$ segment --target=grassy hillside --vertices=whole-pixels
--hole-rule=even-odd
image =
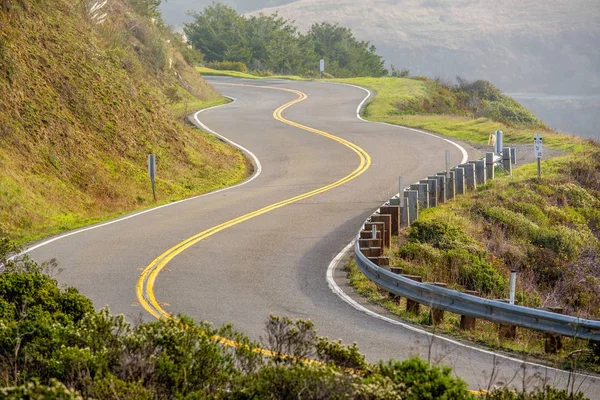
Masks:
[[[546,145],[557,149],[570,150],[582,150],[588,141],[577,137],[557,133],[549,128],[516,101],[500,92],[497,88],[485,81],[468,82],[464,81],[451,85],[421,77],[407,78],[385,77],[383,78],[356,78],[333,80],[339,82],[364,86],[374,91],[376,95],[363,111],[364,116],[371,121],[382,122],[423,129],[483,145],[488,143],[489,135],[497,130],[503,130],[506,144],[523,143],[531,143],[533,135],[537,133],[543,133]]]
[[[250,168],[242,154],[206,134],[199,133],[176,120],[176,116],[186,104],[198,107],[222,102],[221,97],[207,85],[181,54],[186,48],[162,24],[150,2],[139,0],[111,0],[99,11],[90,11],[94,2],[79,2],[40,0],[6,0],[0,10],[0,194],[0,224],[12,237],[23,241],[131,210],[147,207],[154,204],[146,171],[146,159],[149,152],[157,155],[157,191],[159,202],[166,202],[234,183],[246,177]]]

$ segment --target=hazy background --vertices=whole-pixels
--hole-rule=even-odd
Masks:
[[[414,76],[418,74],[453,81],[457,75],[471,80],[480,79],[489,80],[514,97],[555,129],[588,137],[600,137],[600,0],[362,0],[222,0],[240,12],[276,12],[292,20],[304,31],[314,22],[336,22],[352,28],[357,38],[373,42],[387,61],[399,69],[408,68]],[[161,6],[166,22],[177,27],[190,20],[185,14],[186,10],[201,10],[213,2],[209,0],[169,0]]]

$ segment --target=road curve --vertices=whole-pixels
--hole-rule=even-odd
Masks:
[[[170,260],[155,280],[153,291],[157,304],[171,314],[181,313],[219,325],[229,322],[252,338],[259,339],[269,314],[312,319],[320,334],[349,343],[357,342],[370,361],[419,355],[449,365],[474,388],[487,387],[489,381],[534,384],[531,380],[535,373],[548,378],[554,383],[565,386],[568,377],[565,373],[492,355],[435,338],[432,343],[429,336],[375,318],[348,305],[329,288],[325,277],[328,264],[352,239],[358,228],[371,212],[397,191],[397,176],[404,175],[408,183],[445,168],[444,152],[450,150],[452,164],[458,164],[463,157],[458,148],[440,138],[401,128],[361,121],[356,116],[356,107],[365,97],[364,91],[354,87],[313,82],[267,81],[258,82],[211,77],[210,82],[225,95],[236,98],[237,102],[201,113],[201,120],[208,127],[253,152],[262,164],[262,173],[249,183],[229,190],[183,202],[100,228],[73,235],[34,250],[31,256],[40,261],[56,258],[63,271],[58,278],[63,283],[75,286],[99,307],[109,305],[113,313],[123,313],[131,319],[152,317],[140,307],[136,294],[136,284],[145,268],[167,250],[204,231],[271,205],[327,186],[344,178],[359,166],[359,156],[349,148],[330,138],[285,124],[273,118],[273,111],[296,98],[294,93],[255,87],[266,86],[297,90],[307,94],[307,98],[284,111],[285,119],[334,135],[357,145],[369,155],[373,162],[362,175],[329,190],[270,211],[226,228],[194,244]],[[597,379],[588,377],[575,383],[593,398],[600,398]],[[339,269],[335,280],[348,291]],[[219,85],[219,83],[241,83],[246,86]],[[463,144],[473,158],[475,150]]]

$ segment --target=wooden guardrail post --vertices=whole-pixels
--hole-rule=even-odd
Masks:
[[[444,310],[435,308],[432,307],[430,311],[430,318],[432,325],[438,325],[444,322]],[[447,288],[448,285],[445,283],[434,282],[433,285],[440,287]]]
[[[438,190],[437,189],[437,179],[428,179],[430,178],[426,179],[420,180],[420,183],[428,185],[428,189],[429,207],[436,207],[437,205]]]
[[[555,354],[563,348],[562,340],[560,335],[555,334],[546,332],[544,334],[544,344],[545,352],[551,354]],[[547,310],[559,314],[563,314],[564,310],[562,307],[548,307]]]
[[[504,170],[510,175],[512,175],[512,170],[511,153],[511,149],[507,147],[504,147],[502,151],[502,162]]]
[[[418,199],[418,192],[413,190],[405,190],[405,199],[408,212],[408,225],[409,225],[416,221],[418,217],[419,208]]]
[[[375,214],[370,217],[372,222],[378,223],[383,223],[383,244],[382,248],[385,250],[390,248],[391,242],[392,230],[391,232],[392,226],[392,216],[388,214]]]
[[[469,316],[461,315],[460,325],[460,329],[465,330],[474,330],[476,326],[476,320],[478,320],[474,317]],[[475,296],[480,296],[480,293],[476,291],[472,291],[466,290],[468,291],[464,291],[464,293]]]
[[[495,177],[495,172],[494,153],[492,152],[488,152],[487,151],[485,160],[486,166],[487,180],[493,180]]]
[[[478,160],[473,162],[475,166],[476,180],[478,185],[485,184],[487,180],[487,178],[486,165],[485,160]]]
[[[380,207],[380,211],[382,215],[391,215],[391,235],[398,235],[400,226],[400,206],[394,206],[390,205],[388,206],[384,206]]]
[[[456,188],[456,176],[455,178],[456,173],[454,170],[450,170],[448,175],[446,184],[447,200],[452,200],[455,198]]]
[[[417,302],[413,300],[407,298],[406,311],[414,314],[417,315],[420,313],[420,304]],[[420,276],[406,275],[402,275],[406,278],[413,280],[417,282],[422,282],[422,277]]]
[[[475,173],[475,166],[472,164],[460,164],[459,167],[463,168],[464,172],[465,180],[465,192],[469,191],[473,191],[476,189],[477,183]]]
[[[420,183],[418,184],[414,184],[410,185],[410,190],[416,190],[418,193],[418,197],[419,209],[425,209],[429,207],[429,188],[428,184]]]
[[[508,324],[498,324],[499,332],[499,337],[501,340],[508,339],[515,339],[516,337],[516,325]],[[505,303],[509,303],[509,300],[505,299],[500,299],[496,300]],[[516,300],[514,304],[517,304]]]
[[[466,191],[466,184],[465,179],[464,168],[463,168],[459,166],[459,167],[454,168],[455,176],[455,195],[460,195],[465,193]]]
[[[436,179],[437,181],[437,200],[438,204],[441,204],[446,202],[446,192],[445,188],[446,184],[446,178],[445,173],[441,173],[443,174],[431,175],[433,176],[428,176],[428,179]]]

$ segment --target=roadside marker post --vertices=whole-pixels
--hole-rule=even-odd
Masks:
[[[514,269],[512,272],[511,270],[510,281],[510,289],[509,300],[509,304],[514,305],[515,303],[516,283],[516,277],[517,273]]]
[[[323,74],[325,71],[325,61],[326,60],[322,59],[320,61],[320,77],[323,78]]]
[[[156,158],[154,154],[150,154],[148,157],[148,175],[151,181],[153,197],[155,202],[157,200],[156,197],[155,186],[156,164]]]
[[[541,135],[542,134],[535,134],[534,137],[534,154],[537,160],[538,178],[541,179],[541,159],[543,156],[543,139]]]

